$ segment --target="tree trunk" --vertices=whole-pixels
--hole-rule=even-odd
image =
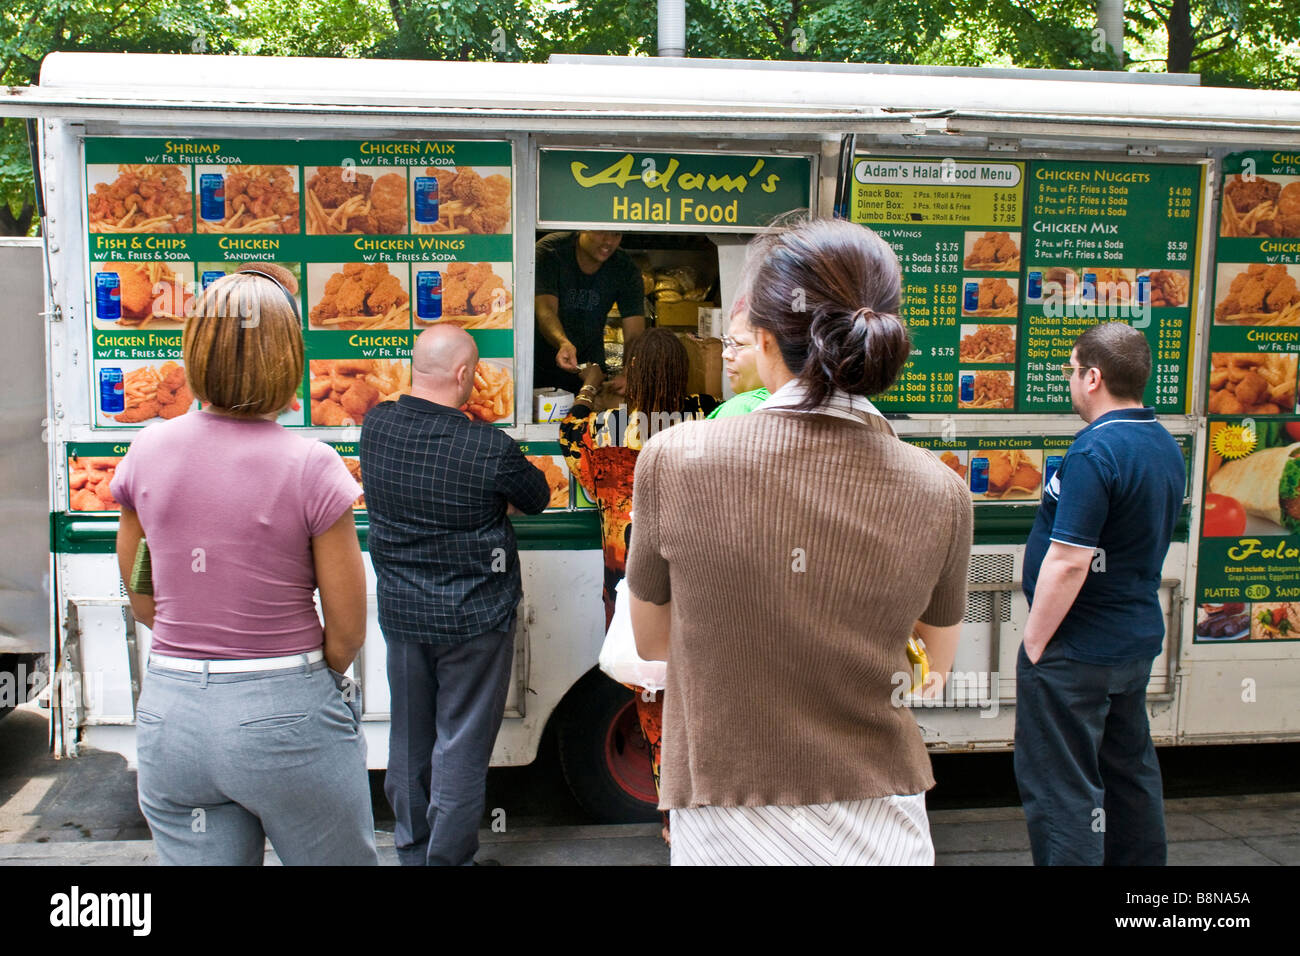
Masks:
[[[34,204],[30,202],[25,202],[19,214],[15,217],[7,203],[0,203],[0,235],[26,237],[32,225],[34,213]]]
[[[1191,0],[1173,0],[1170,11],[1167,27],[1168,40],[1167,69],[1168,73],[1185,73],[1190,72],[1195,43],[1191,20]]]

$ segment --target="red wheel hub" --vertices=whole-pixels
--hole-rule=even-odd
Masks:
[[[606,766],[614,782],[627,794],[637,800],[654,805],[658,804],[658,797],[655,787],[648,745],[640,727],[635,701],[630,701],[612,719],[606,732],[604,752]]]

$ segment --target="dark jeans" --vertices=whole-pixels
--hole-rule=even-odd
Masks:
[[[1161,775],[1149,729],[1145,695],[1152,663],[1148,658],[1105,667],[1062,657],[1062,648],[1051,641],[1036,666],[1030,664],[1022,646],[1018,656],[1014,768],[1026,816],[1034,865],[1165,865],[1166,845]]]
[[[470,865],[478,848],[478,827],[484,811],[486,776],[496,735],[502,722],[512,660],[513,626],[504,631],[489,632],[454,646],[388,641],[387,667],[391,697],[390,751],[384,791],[396,815],[395,845],[401,865]]]

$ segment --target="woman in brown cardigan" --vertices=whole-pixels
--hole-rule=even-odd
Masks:
[[[626,568],[638,648],[643,658],[668,660],[660,805],[672,812],[673,863],[933,863],[924,793],[934,782],[919,728],[900,700],[912,681],[905,647],[914,626],[926,643],[934,673],[945,676],[951,668],[964,609],[973,513],[964,483],[928,453],[902,443],[866,396],[886,391],[908,358],[911,342],[899,317],[900,269],[890,246],[869,230],[841,221],[811,221],[760,237],[752,251],[748,295],[760,377],[773,396],[751,415],[681,426],[649,440],[636,464],[633,512],[636,520]]]

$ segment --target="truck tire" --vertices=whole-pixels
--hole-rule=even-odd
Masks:
[[[560,760],[565,779],[576,801],[596,822],[612,824],[654,822],[660,820],[648,746],[640,729],[633,692],[593,667],[567,694],[557,716],[557,734]]]

